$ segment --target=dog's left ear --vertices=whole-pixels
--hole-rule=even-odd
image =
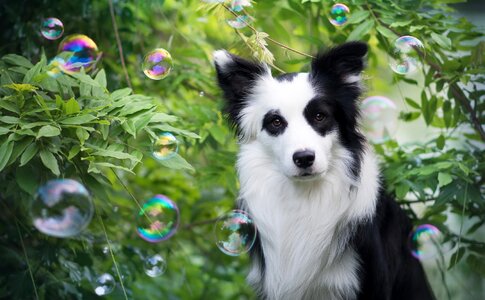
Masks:
[[[345,84],[353,84],[360,81],[360,74],[364,68],[364,58],[367,53],[368,47],[366,43],[354,41],[346,43],[331,49],[327,52],[319,53],[315,59],[313,59],[311,67],[311,73],[312,77],[318,80],[319,77],[324,77],[339,81]]]

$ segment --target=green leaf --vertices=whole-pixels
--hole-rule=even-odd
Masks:
[[[431,32],[431,37],[439,46],[444,48],[445,49],[451,49],[452,43],[450,39],[443,34],[437,34],[433,32]]]
[[[449,270],[450,270],[463,258],[465,253],[466,253],[466,249],[464,247],[460,247],[450,258],[448,269]]]
[[[409,191],[410,188],[409,185],[405,184],[399,184],[396,188],[396,197],[399,199],[404,199],[406,195]]]
[[[68,154],[68,159],[70,160],[76,156],[80,151],[80,146],[78,145],[74,145],[70,150]]]
[[[227,132],[220,126],[215,125],[209,128],[209,132],[210,132],[212,137],[220,144],[224,144],[227,136],[228,136],[228,132]]]
[[[442,150],[444,148],[445,142],[446,141],[444,136],[441,134],[436,140],[436,144],[438,148],[438,149]]]
[[[24,166],[26,164],[37,154],[38,150],[37,144],[33,143],[29,145],[23,153],[20,159],[20,166]]]
[[[33,67],[27,72],[23,80],[23,83],[33,83],[32,79],[40,73],[43,67],[45,67],[46,63],[46,59],[45,56],[42,56],[41,60]]]
[[[2,122],[8,124],[18,124],[20,119],[16,117],[10,116],[1,116],[0,118],[0,122]]]
[[[70,98],[65,104],[64,106],[64,110],[67,115],[74,114],[80,112],[80,107],[78,103],[74,98]]]
[[[2,171],[4,169],[8,162],[12,153],[14,145],[14,142],[12,141],[8,142],[4,142],[0,147],[0,171]]]
[[[16,105],[13,103],[9,101],[0,99],[0,108],[2,108],[9,111],[14,113],[18,115],[19,115],[19,111]]]
[[[28,69],[32,68],[34,66],[29,60],[22,56],[15,54],[8,54],[2,57],[2,59],[8,63],[10,64],[24,67]]]
[[[58,163],[54,155],[50,152],[48,150],[42,149],[40,152],[40,157],[42,162],[51,172],[57,176],[61,175],[60,174]]]
[[[392,39],[394,39],[398,36],[396,34],[389,29],[381,25],[378,25],[376,28],[378,32],[387,38]]]
[[[373,28],[374,24],[374,20],[372,19],[368,19],[368,20],[361,24],[356,27],[350,34],[347,38],[347,41],[359,40],[360,39],[365,35]]]
[[[96,119],[96,117],[92,115],[79,115],[81,116],[70,117],[59,121],[59,123],[69,125],[79,125],[87,123],[89,123],[94,120]]]
[[[485,277],[485,263],[483,258],[473,254],[472,254],[468,256],[466,261],[467,261],[468,266],[474,271],[484,277]]]
[[[407,104],[416,109],[421,109],[420,105],[416,102],[410,98],[406,97],[405,96],[405,100]]]
[[[97,168],[98,167],[102,167],[119,169],[130,173],[133,174],[135,173],[131,170],[125,167],[106,162],[91,162],[89,167],[88,172],[91,172],[98,173],[94,171],[93,172],[94,168],[93,169],[92,166]]]
[[[0,127],[0,135],[3,135],[8,133],[12,131],[8,128],[2,127]]]
[[[85,141],[89,138],[90,134],[89,133],[86,129],[80,128],[76,128],[76,136],[77,136],[79,140],[81,145],[83,145]]]
[[[350,16],[347,21],[347,24],[356,24],[361,22],[369,17],[370,17],[370,12],[366,10],[358,10],[360,11],[353,12]]]
[[[194,171],[195,169],[182,157],[178,154],[174,153],[175,154],[168,159],[164,160],[157,160],[159,163],[169,168],[178,170],[179,169],[186,169]]]
[[[36,138],[38,139],[42,137],[52,137],[57,136],[61,134],[61,130],[59,128],[49,125],[48,125],[41,127],[40,130],[39,130]]]
[[[105,88],[107,87],[106,74],[104,70],[105,69],[101,69],[96,76],[95,79],[101,87]]]
[[[98,150],[92,153],[92,155],[106,157],[110,157],[122,160],[124,159],[128,159],[132,160],[137,161],[137,159],[136,157],[124,152],[118,151],[109,150],[105,149],[98,149]]]
[[[129,88],[125,88],[117,90],[112,93],[111,94],[111,98],[114,100],[118,100],[127,96],[131,94],[132,92],[133,91]]]
[[[15,175],[16,177],[16,181],[21,189],[31,195],[34,195],[36,191],[38,186],[39,186],[37,172],[35,172],[31,166],[25,166],[27,167],[23,167],[17,168]]]
[[[438,187],[442,187],[447,185],[453,181],[451,174],[442,172],[439,172],[438,175],[438,183],[439,181]]]

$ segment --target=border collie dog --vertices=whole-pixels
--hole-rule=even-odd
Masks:
[[[364,67],[364,58],[367,52],[367,45],[360,42],[349,42],[320,54],[312,60],[310,73],[292,73],[274,77],[266,65],[246,60],[222,50],[214,52],[218,82],[226,100],[226,112],[237,130],[240,146],[237,167],[241,187],[238,206],[250,214],[259,230],[257,240],[251,251],[251,268],[247,279],[262,299],[278,300],[321,299],[396,299],[417,300],[434,299],[420,262],[413,258],[407,246],[408,235],[412,229],[410,221],[394,200],[386,194],[380,180],[380,174],[374,154],[358,127],[359,119],[358,99],[361,93],[360,74]]]

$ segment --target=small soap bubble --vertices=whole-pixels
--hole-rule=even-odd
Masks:
[[[412,255],[416,258],[422,260],[432,258],[445,251],[448,245],[444,245],[444,236],[438,228],[432,225],[428,224],[424,224],[417,227],[414,231],[410,233],[409,240],[409,245]]]
[[[92,70],[97,61],[98,57],[100,54],[97,46],[93,40],[87,36],[82,34],[75,34],[66,37],[62,41],[59,46],[58,53],[67,53],[70,55],[65,58],[65,62],[61,66],[64,73],[70,74],[75,73],[79,71],[83,68],[87,71]]]
[[[109,252],[109,247],[108,246],[104,246],[102,249],[103,254],[108,255],[110,251]]]
[[[251,17],[247,15],[241,15],[233,19],[227,20],[228,25],[235,29],[240,29],[245,27],[252,21],[252,17]]]
[[[202,91],[199,92],[199,97],[204,97],[205,95],[206,94]]]
[[[150,256],[144,259],[144,269],[146,274],[151,277],[156,277],[160,276],[165,272],[166,268],[166,263],[164,259],[161,255],[157,254],[156,255]]]
[[[335,26],[341,26],[345,24],[348,20],[348,18],[350,14],[350,9],[345,5],[340,3],[336,3],[338,4],[333,5],[330,11],[329,16],[329,22]]]
[[[172,58],[170,53],[166,50],[162,48],[158,48],[153,50],[146,54],[143,60],[142,67],[144,74],[149,78],[155,80],[159,80],[163,79],[168,76],[172,68],[173,64]]]
[[[136,219],[137,227],[137,232],[140,237],[148,242],[155,243],[166,240],[175,234],[179,223],[179,210],[176,204],[166,196],[158,194],[154,196],[145,203],[139,212]]]
[[[395,132],[397,128],[398,111],[394,102],[387,98],[382,96],[370,96],[362,101],[361,105],[362,117],[362,127],[368,139],[374,143],[382,143],[389,140]]]
[[[152,155],[158,160],[166,160],[172,158],[178,151],[178,141],[174,135],[168,132],[163,132],[158,136],[153,145]]]
[[[44,38],[51,40],[55,40],[59,38],[63,35],[64,29],[63,23],[62,23],[59,19],[55,18],[50,17],[52,18],[47,18],[42,21],[41,29],[41,33]]]
[[[85,187],[77,181],[69,179],[57,179],[49,181],[38,189],[36,197],[31,208],[31,213],[34,226],[40,231],[45,234],[57,237],[71,237],[77,235],[88,226],[92,218],[94,209],[91,197],[89,193]]]
[[[113,276],[108,273],[105,273],[101,275],[96,279],[94,291],[99,296],[107,295],[111,293],[114,289],[116,284],[114,279]]]
[[[249,251],[255,242],[257,233],[255,225],[251,217],[245,212],[241,210],[233,210],[220,217],[216,223],[214,229],[217,247],[225,254],[232,256],[238,256]]]
[[[389,64],[391,68],[395,73],[403,75],[408,74],[414,73],[420,66],[420,52],[422,56],[425,52],[423,43],[418,39],[412,36],[402,36],[397,39],[394,43],[394,48],[392,51]]]
[[[232,1],[231,2],[231,10],[235,12],[240,12],[244,10],[244,7],[250,7],[251,5],[251,1],[249,0],[234,0]]]

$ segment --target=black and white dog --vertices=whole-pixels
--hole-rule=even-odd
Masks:
[[[410,221],[395,201],[385,193],[380,181],[380,174],[374,154],[358,127],[359,117],[358,103],[361,92],[361,76],[368,45],[358,42],[350,42],[320,54],[312,61],[310,73],[294,73],[273,77],[270,70],[266,65],[246,60],[222,50],[214,52],[215,65],[219,84],[224,94],[228,116],[237,128],[240,145],[237,167],[241,187],[239,206],[252,216],[258,229],[258,239],[251,252],[252,265],[247,279],[262,299],[280,300],[319,299],[403,299],[410,300],[433,299],[422,266],[410,253],[407,246],[407,238],[412,228]]]

